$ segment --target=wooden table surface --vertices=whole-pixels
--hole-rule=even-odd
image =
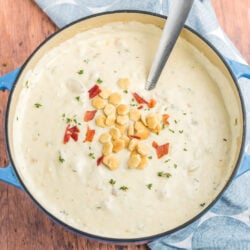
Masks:
[[[24,192],[4,183],[0,182],[0,249],[28,250],[33,249],[99,249],[147,249],[146,245],[136,246],[116,246],[109,244],[99,243],[76,235],[70,232],[53,222],[34,205]],[[0,0],[0,76],[23,64],[26,59],[35,48],[48,36],[58,29],[37,6],[32,0]],[[212,0],[212,2],[221,25],[230,38],[248,62],[250,62],[250,0]],[[8,164],[8,159],[6,151],[4,135],[4,118],[8,96],[8,92],[0,92],[0,166],[4,166]]]

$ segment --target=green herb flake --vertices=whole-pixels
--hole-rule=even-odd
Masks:
[[[172,175],[170,173],[161,171],[162,172],[158,172],[157,175],[157,176],[162,177],[170,178]]]
[[[177,131],[181,134],[185,131],[182,130]]]
[[[7,63],[2,63],[3,68],[4,67],[7,67]]]
[[[185,112],[181,113],[184,115],[187,115],[187,113]]]
[[[60,154],[58,159],[60,163],[63,163],[65,160]]]
[[[235,117],[234,125],[236,126],[238,123],[238,119],[236,118]]]
[[[28,79],[25,83],[25,87],[28,88],[29,88],[29,84]]]
[[[115,180],[111,179],[110,178],[109,183],[110,185],[114,186],[116,182]]]
[[[34,106],[37,108],[39,108],[43,105],[39,103],[35,103]]]
[[[204,202],[199,205],[202,207],[203,207],[207,204]]]
[[[82,69],[76,72],[80,75],[84,74],[84,70]]]
[[[177,168],[177,164],[175,162],[174,167],[175,168]]]
[[[66,118],[66,123],[71,123],[72,121],[72,119],[70,118]]]
[[[174,120],[175,124],[177,124],[179,122],[176,120]]]
[[[100,84],[104,81],[103,80],[99,78],[95,81],[99,84]]]
[[[128,187],[126,186],[121,186],[119,189],[119,190],[126,191],[128,190]]]
[[[88,64],[90,60],[88,59],[84,59],[84,63]]]
[[[93,152],[89,153],[88,155],[91,159],[95,159],[95,156]]]
[[[64,117],[66,116],[64,112],[62,115],[62,118],[66,118]]]
[[[146,185],[149,190],[151,190],[153,185],[151,182],[150,184],[148,184]]]
[[[101,209],[102,207],[101,206],[97,206],[96,209]]]
[[[79,103],[80,99],[80,96],[76,96],[75,98]]]
[[[148,160],[149,158],[151,161],[152,157],[153,156],[148,156]]]
[[[188,151],[187,148],[183,148],[183,151]]]
[[[122,91],[126,94],[128,94],[128,90],[127,91],[126,89]]]
[[[167,163],[171,160],[169,159],[168,159],[163,162],[166,163]]]
[[[166,107],[165,106],[164,111],[167,111],[169,109]]]
[[[223,138],[223,141],[227,142],[227,139],[225,138]]]
[[[172,129],[170,129],[168,130],[172,133],[174,133],[176,132]]]

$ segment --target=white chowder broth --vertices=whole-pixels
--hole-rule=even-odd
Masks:
[[[60,220],[79,230],[96,235],[115,238],[134,238],[148,236],[171,230],[196,216],[217,196],[225,184],[225,177],[231,173],[234,136],[238,118],[234,113],[229,111],[220,88],[227,80],[217,68],[213,66],[205,56],[183,38],[179,39],[155,89],[151,91],[143,90],[162,30],[154,25],[135,22],[115,22],[77,34],[49,51],[41,58],[33,69],[28,71],[23,78],[21,91],[16,108],[13,128],[14,148],[14,160],[21,178],[32,195],[46,210]]]

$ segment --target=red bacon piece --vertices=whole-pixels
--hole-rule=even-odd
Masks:
[[[85,140],[82,142],[92,142],[93,139],[95,134],[95,130],[90,129],[88,125],[87,128],[87,130],[85,136]]]
[[[158,145],[158,142],[157,144],[154,140],[152,144],[152,145],[156,150],[156,152],[158,159],[164,156],[165,155],[167,155],[169,151],[169,145],[171,144],[167,143],[166,143],[162,145]]]
[[[70,138],[71,138],[75,141],[79,140],[78,139],[78,135],[80,131],[80,129],[76,126],[70,127],[70,124],[67,125],[64,135],[64,138],[63,143],[65,144],[69,142]]]
[[[86,122],[90,121],[94,118],[97,111],[98,110],[92,110],[90,111],[86,111],[84,117],[84,121]]]
[[[91,99],[95,97],[95,96],[101,93],[101,90],[98,85],[94,85],[91,89],[88,90],[90,100]]]
[[[102,164],[104,157],[104,155],[101,155],[97,160],[97,165],[98,167],[101,163]]]
[[[134,97],[138,104],[147,104],[148,106],[148,102],[139,95],[138,94],[134,92],[133,94],[132,92],[133,97]]]

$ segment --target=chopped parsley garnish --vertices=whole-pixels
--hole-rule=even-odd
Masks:
[[[183,115],[186,115],[188,113],[184,112],[183,111]]]
[[[157,174],[159,177],[163,177],[170,178],[172,175],[170,173],[161,171],[162,172],[158,172]]]
[[[149,158],[151,161],[152,157],[153,156],[148,156],[148,160]]]
[[[175,168],[177,168],[177,164],[175,162],[174,167]]]
[[[89,153],[88,155],[91,159],[95,159],[95,156],[93,152]]]
[[[203,207],[207,204],[204,202],[199,205],[202,207]]]
[[[58,159],[59,161],[59,162],[63,163],[65,160],[60,154]]]
[[[176,120],[174,120],[175,124],[177,124],[179,122]]]
[[[80,76],[81,75],[84,74],[84,70],[82,69],[77,72]]]
[[[28,79],[25,83],[25,87],[28,88],[29,88],[29,84]]]
[[[104,81],[102,79],[98,78],[96,82],[99,84],[100,84]]]
[[[235,117],[234,125],[237,125],[238,123],[238,119],[236,118]]]
[[[128,90],[127,91],[126,89],[122,91],[126,94],[128,94]]]
[[[149,190],[151,190],[153,185],[151,182],[150,184],[148,184],[146,185]]]
[[[225,138],[223,138],[223,141],[227,142],[227,139]]]
[[[179,132],[181,135],[184,131],[183,130],[179,130]]]
[[[187,151],[187,149],[185,148],[183,148],[183,151]]]
[[[169,109],[166,107],[165,106],[164,111],[167,111]]]
[[[167,163],[171,160],[169,159],[168,159],[163,162],[166,163]]]
[[[4,67],[7,67],[7,63],[2,63],[3,68]]]
[[[37,108],[39,108],[43,105],[39,103],[35,103],[34,106]]]
[[[110,179],[109,181],[109,185],[110,183],[113,187],[115,185],[116,181],[112,179]]]
[[[128,189],[128,187],[126,186],[121,186],[119,189],[123,191],[127,191]]]
[[[84,59],[84,63],[88,64],[90,60],[88,59]]]
[[[80,99],[80,96],[76,96],[75,98],[79,103]]]
[[[72,121],[72,119],[70,118],[66,118],[66,123],[71,123]]]
[[[72,123],[76,124],[74,125],[79,125],[80,127],[81,123],[79,122],[78,122],[76,118],[75,119],[76,115],[73,116],[73,118],[68,117],[67,118],[64,112],[62,115],[63,120],[65,120],[67,124]],[[65,118],[66,117],[66,120]]]
[[[176,132],[172,129],[170,129],[168,130],[172,133],[174,133]]]

